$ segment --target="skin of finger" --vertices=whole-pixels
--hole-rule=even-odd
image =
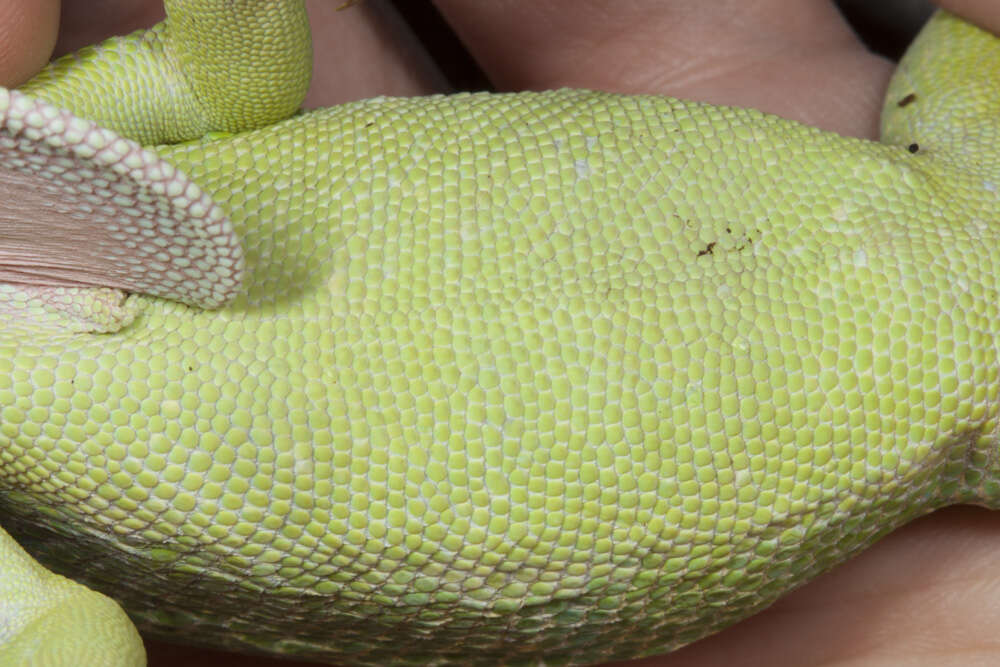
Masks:
[[[0,86],[13,87],[25,81],[42,67],[48,60],[55,44],[59,17],[59,0],[0,0]]]
[[[446,82],[413,33],[387,0],[369,0],[342,10],[340,3],[327,0],[306,0],[312,29],[314,57],[312,85],[305,101],[305,108],[317,108],[380,95],[411,96],[446,91]]]
[[[77,50],[85,46],[98,43],[111,36],[128,34],[138,29],[148,27],[162,19],[164,14],[162,0],[63,0],[59,33],[54,55],[58,57]]]
[[[632,87],[650,85],[648,70],[680,70],[670,80],[700,79],[698,72],[720,57],[728,60],[747,51],[749,44],[756,50],[779,50],[789,40],[811,48],[828,48],[831,23],[836,29],[836,41],[850,39],[841,21],[832,14],[825,0],[759,0],[751,3],[728,0],[705,3],[698,0],[632,0],[612,4],[596,0],[501,0],[489,3],[469,3],[462,0],[437,0],[436,4],[498,86],[519,89],[553,84],[584,86],[607,79],[609,85],[625,79],[621,85]]]
[[[608,4],[600,0],[506,0],[488,3],[470,3],[463,0],[437,0],[437,5],[494,83],[502,89],[541,89],[569,86],[633,93],[660,93],[693,100],[756,108],[844,134],[874,138],[877,133],[877,114],[893,64],[866,51],[828,0],[723,0],[707,3],[700,0],[633,0]]]

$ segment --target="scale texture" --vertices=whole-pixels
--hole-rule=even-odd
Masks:
[[[747,110],[581,91],[372,100],[304,114],[254,131],[154,149],[226,211],[245,254],[243,289],[226,307],[211,311],[137,293],[126,297],[127,313],[88,331],[75,314],[24,315],[0,331],[0,499],[5,525],[44,563],[118,599],[142,628],[165,637],[349,663],[590,662],[670,651],[750,614],[914,517],[955,501],[994,505],[997,494],[997,252],[993,175],[948,148],[948,133],[909,119],[912,81],[903,78],[890,94],[896,146],[848,139]],[[936,28],[986,45],[992,39],[942,14]],[[107,290],[64,290],[83,304],[108,302]],[[918,112],[935,91],[920,89]]]

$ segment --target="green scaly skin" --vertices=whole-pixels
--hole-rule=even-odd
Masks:
[[[998,293],[996,93],[983,69],[1000,69],[1000,50],[994,37],[939,13],[907,56],[887,98],[883,144],[844,138],[759,113],[654,97],[626,97],[580,91],[371,100],[276,121],[297,105],[302,90],[263,98],[261,114],[203,123],[240,97],[151,88],[137,104],[170,109],[161,122],[109,102],[107,51],[43,74],[24,90],[148,143],[262,125],[253,132],[155,148],[227,212],[246,251],[243,289],[231,304],[210,311],[147,295],[128,296],[128,316],[82,334],[74,318],[32,311],[0,334],[0,504],[5,525],[44,563],[118,599],[142,628],[161,636],[352,663],[590,662],[670,651],[753,613],[914,517],[955,501],[997,506]],[[169,22],[202,13],[200,33],[231,40],[209,48],[165,27],[117,46],[136,81],[150,65],[179,80],[165,57],[144,55],[143,39],[177,58],[195,88],[204,68],[196,54],[284,34],[302,56],[301,2],[271,3],[259,22],[238,14],[221,24],[228,0],[168,2]],[[264,90],[283,91],[301,78],[307,58],[293,59]],[[272,70],[237,52],[222,65],[266,81]],[[2,559],[0,590],[36,566]],[[96,617],[100,603],[66,608],[65,625]],[[82,289],[71,293],[85,305],[107,293]],[[5,613],[27,626],[32,604]],[[207,101],[210,113],[182,111],[191,99]]]

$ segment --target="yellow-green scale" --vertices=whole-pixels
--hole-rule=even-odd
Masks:
[[[43,560],[70,564],[87,584],[111,589],[142,622],[174,634],[219,645],[258,645],[337,660],[424,662],[431,656],[492,661],[542,653],[589,660],[668,650],[732,621],[910,518],[956,498],[991,502],[996,493],[996,244],[966,202],[961,212],[944,193],[976,186],[930,155],[826,135],[743,110],[569,91],[556,93],[376,101],[308,114],[248,135],[159,150],[228,210],[245,245],[248,269],[244,296],[218,312],[135,296],[143,312],[118,334],[0,338],[0,479],[8,490],[3,510],[23,538],[26,518],[59,517],[57,531],[80,533],[76,541],[41,546]]]

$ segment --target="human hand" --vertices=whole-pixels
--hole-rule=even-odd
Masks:
[[[754,107],[846,134],[874,136],[882,93],[892,65],[864,49],[828,0],[763,0],[750,4],[733,0],[706,3],[695,0],[641,0],[610,4],[596,0],[510,0],[482,3],[465,0],[437,0],[438,6],[493,83],[502,90],[584,87],[622,92],[660,93],[711,102]],[[411,95],[445,91],[443,79],[386,2],[368,0],[341,12],[337,0],[307,0],[315,37],[316,67],[307,107],[323,106],[376,95]],[[110,36],[153,24],[162,17],[162,0],[64,0],[61,26],[55,41],[59,0],[0,0],[0,84],[17,85],[41,68],[54,47],[57,56]]]
[[[575,86],[629,92],[650,92],[757,108],[846,134],[874,138],[884,88],[892,65],[866,52],[826,0],[761,0],[751,3],[728,0],[639,0],[611,3],[594,0],[496,0],[487,4],[470,0],[438,0],[437,4],[499,89]],[[672,655],[629,664],[639,666],[789,665],[970,664],[995,660],[1000,648],[990,646],[996,619],[991,592],[1000,579],[1000,567],[991,565],[1000,542],[1000,516],[966,507],[936,513],[897,532],[863,555],[784,599],[766,612]],[[337,13],[338,0],[310,0],[319,66],[308,104],[316,106],[379,94],[420,94],[444,89],[431,63],[383,3],[372,0]],[[54,18],[59,9],[56,0],[0,0],[0,82],[16,83],[41,67],[53,47],[61,52],[154,22],[160,13],[159,0],[65,0],[65,20],[57,42]],[[232,657],[150,645],[150,664],[296,665],[285,661]],[[952,0],[945,4],[986,25],[1000,26],[1000,9],[987,0]]]

